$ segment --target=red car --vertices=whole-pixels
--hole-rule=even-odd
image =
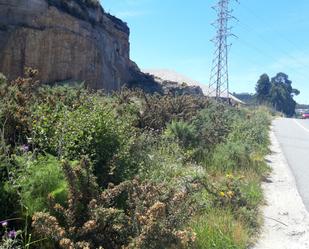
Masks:
[[[303,113],[302,116],[303,119],[309,119],[309,113]]]

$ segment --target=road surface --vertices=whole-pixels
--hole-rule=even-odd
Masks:
[[[274,121],[274,131],[283,152],[287,160],[293,174],[295,178],[297,187],[299,192],[308,211],[309,211],[309,120],[292,119],[288,119],[282,118]]]
[[[270,134],[271,144],[270,148],[272,153],[266,158],[272,170],[267,180],[262,185],[265,195],[265,204],[262,209],[264,219],[264,223],[261,231],[261,235],[253,249],[309,249],[309,214],[307,211],[303,200],[307,200],[308,205],[308,198],[309,178],[308,170],[309,166],[309,131],[309,121],[288,119],[276,119],[273,124]],[[302,191],[303,199],[300,195],[298,189]]]

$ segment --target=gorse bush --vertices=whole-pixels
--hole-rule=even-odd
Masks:
[[[69,185],[69,190],[68,207],[66,208],[55,202],[54,207],[55,217],[47,213],[36,213],[33,218],[33,226],[36,232],[57,242],[61,248],[96,248],[101,247],[109,249],[118,248],[139,248],[143,249],[150,248],[167,248],[171,247],[180,248],[189,246],[194,240],[193,232],[174,229],[184,223],[184,218],[179,208],[188,194],[187,192],[178,192],[170,191],[161,186],[146,183],[144,184],[136,180],[129,182],[124,182],[117,186],[111,186],[102,192],[99,191],[87,160],[83,159],[77,167],[71,167],[66,161],[63,165],[64,172]],[[117,207],[118,199],[122,199],[123,193],[127,198],[127,203],[124,208]]]
[[[139,108],[136,109],[136,112],[138,127],[144,129],[150,129],[162,131],[166,126],[169,123],[173,120],[178,121],[189,121],[202,109],[208,107],[210,101],[205,98],[188,95],[173,96],[169,95],[163,96],[157,94],[153,95],[150,95],[140,91],[135,92],[133,91],[123,90],[125,91],[117,95],[118,103],[121,105],[125,105],[132,104],[132,100],[139,98]]]
[[[3,77],[0,78],[0,96],[1,100],[0,111],[0,119],[2,131],[4,138],[7,143],[20,145],[19,144],[27,143],[27,137],[31,137],[30,133],[31,133],[33,117],[32,118],[33,112],[41,103],[46,103],[51,111],[55,111],[55,109],[60,103],[70,107],[79,106],[85,99],[85,95],[87,92],[82,90],[82,88],[70,89],[63,87],[59,87],[51,88],[46,86],[42,87],[40,83],[36,78],[38,74],[38,71],[30,68],[25,68],[24,77],[20,77],[13,81],[9,82]]]
[[[1,101],[0,112],[0,122],[2,126],[2,131],[5,142],[12,144],[21,143],[26,141],[26,137],[29,133],[30,127],[30,122],[31,111],[30,109],[31,103],[36,102],[35,101],[40,84],[35,78],[37,75],[38,71],[30,68],[25,68],[25,77],[23,78],[20,77],[10,82],[8,82],[3,76],[0,80],[0,97]]]
[[[232,210],[237,210],[243,207],[247,206],[247,199],[243,196],[244,192],[241,191],[241,187],[245,184],[243,177],[235,176],[231,174],[227,174],[226,176],[219,180],[218,180],[217,184],[212,186],[212,192],[216,198],[213,199],[215,205],[216,205],[222,208],[227,207],[231,209]]]
[[[68,204],[67,208],[55,202],[53,206],[56,217],[48,213],[36,213],[33,219],[33,225],[36,232],[57,242],[61,248],[86,248],[84,247],[97,248],[104,245],[104,248],[117,248],[124,243],[130,231],[128,228],[128,219],[123,211],[112,207],[114,199],[122,192],[122,185],[113,191],[108,189],[101,197],[96,180],[91,172],[91,166],[87,160],[83,159],[77,167],[71,167],[68,162],[64,162],[63,168],[68,185],[69,196],[68,197]]]

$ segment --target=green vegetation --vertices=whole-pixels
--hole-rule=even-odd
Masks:
[[[299,95],[301,93],[296,89],[292,89],[292,82],[285,73],[279,73],[270,80],[269,76],[266,74],[262,75],[257,83],[256,90],[256,95],[257,101],[261,104],[271,105],[276,111],[281,112],[290,117],[294,115],[295,111],[296,103],[293,98],[295,95]]]
[[[278,112],[282,113],[288,117],[295,115],[295,109],[309,109],[304,105],[299,105],[294,101],[294,97],[300,94],[299,90],[292,88],[292,82],[289,78],[285,73],[278,73],[275,77],[271,78],[266,74],[261,75],[256,85],[256,94],[243,93],[239,94],[236,93],[232,94],[250,106],[258,106],[263,105],[273,109],[274,112]]]
[[[36,79],[37,71],[27,67],[24,77],[10,82],[0,75],[0,222],[0,249],[19,248],[51,248],[160,249],[224,249],[231,248],[240,249],[248,247],[260,226],[259,205],[264,201],[260,183],[268,170],[264,158],[268,152],[270,115],[266,109],[248,110],[244,108],[235,108],[205,98],[187,95],[173,96],[150,95],[140,91],[123,90],[112,95],[91,91],[83,87],[43,86]]]
[[[65,12],[79,19],[89,22],[93,25],[97,24],[99,22],[91,12],[94,10],[100,10],[104,11],[100,4],[99,0],[47,0],[47,3],[51,6],[53,6],[64,12]],[[99,21],[102,22],[102,20]]]
[[[193,224],[194,231],[197,233],[196,248],[223,249],[243,249],[247,248],[247,242],[249,238],[249,235],[243,224],[235,219],[231,211],[223,209],[216,209],[204,216],[199,217],[199,220],[194,221]]]
[[[27,215],[33,215],[36,211],[48,210],[49,206],[47,196],[55,198],[58,203],[65,203],[67,195],[67,184],[60,166],[60,162],[55,157],[48,155],[44,156],[40,155],[35,159],[29,158],[31,154],[29,156],[25,155],[16,158],[17,168],[18,168],[23,170],[16,174],[16,181],[14,185],[19,193],[21,203],[24,207]]]

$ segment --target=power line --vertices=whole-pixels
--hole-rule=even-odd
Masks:
[[[254,50],[259,54],[264,56],[265,58],[269,58],[271,59],[279,65],[283,67],[286,67],[299,73],[297,74],[302,76],[302,78],[306,79],[306,78],[303,74],[302,70],[296,67],[300,67],[306,70],[307,70],[307,66],[301,62],[296,58],[278,47],[276,44],[266,40],[262,36],[258,35],[259,39],[267,44],[270,49],[274,50],[274,48],[278,50],[276,51],[282,52],[280,53],[286,57],[287,57],[293,61],[294,61],[294,65],[297,64],[294,67],[293,64],[285,64],[283,63],[272,55],[264,50],[263,50],[258,46],[254,45],[247,40],[244,39],[244,38],[237,40],[246,46]],[[242,26],[243,30],[247,32],[253,32],[254,28],[250,27],[247,25],[241,24],[240,27]]]
[[[237,41],[239,41],[248,47],[255,50],[260,54],[266,56],[266,58],[272,58],[278,65],[282,67],[286,67],[295,72],[298,72],[298,76],[306,80],[308,78],[304,76],[304,70],[308,71],[307,70],[308,66],[296,57],[294,56],[285,49],[280,46],[281,44],[276,43],[260,34],[257,32],[255,32],[256,28],[243,22],[238,26],[243,28],[247,33],[254,33],[256,36],[258,38],[268,46],[272,51],[275,50],[280,53],[286,58],[290,60],[295,63],[286,64],[282,62],[258,46],[256,46],[242,38]],[[253,10],[245,4],[242,4],[243,9],[245,9],[247,13],[254,17],[267,27],[269,25],[268,21],[260,16]],[[280,35],[286,42],[290,44],[290,47],[294,47],[294,49],[298,50],[299,46],[284,35],[280,34]],[[253,59],[252,57],[248,59]]]
[[[296,57],[292,55],[287,51],[281,47],[280,48],[280,44],[276,43],[276,44],[269,39],[266,39],[261,35],[256,32],[255,33],[256,35],[268,45],[272,44],[272,50],[274,47],[278,50],[277,51],[279,50],[288,57],[293,60],[299,64],[303,66],[307,69],[307,65],[303,65],[303,63],[299,61]],[[251,13],[251,16],[255,17],[258,20],[265,25],[266,28],[269,25],[265,18],[264,18],[259,15],[253,10],[248,6],[246,4],[242,4],[242,6],[246,11]],[[293,41],[286,36],[286,35],[281,33],[280,35],[283,39],[285,42],[289,43],[292,48],[293,46],[293,49],[299,50],[299,45],[298,45]],[[252,32],[255,28],[251,26],[246,23],[241,23],[242,26],[245,26]]]
[[[264,24],[265,24],[265,28],[266,27],[269,25],[269,21],[264,18],[256,13],[256,11],[255,11],[246,4],[246,2],[241,6],[247,11],[245,12],[250,12],[252,16],[253,16],[258,20]],[[289,39],[285,34],[284,36],[284,40],[288,42],[289,43],[293,46],[297,47],[300,45],[298,45],[293,41]]]

